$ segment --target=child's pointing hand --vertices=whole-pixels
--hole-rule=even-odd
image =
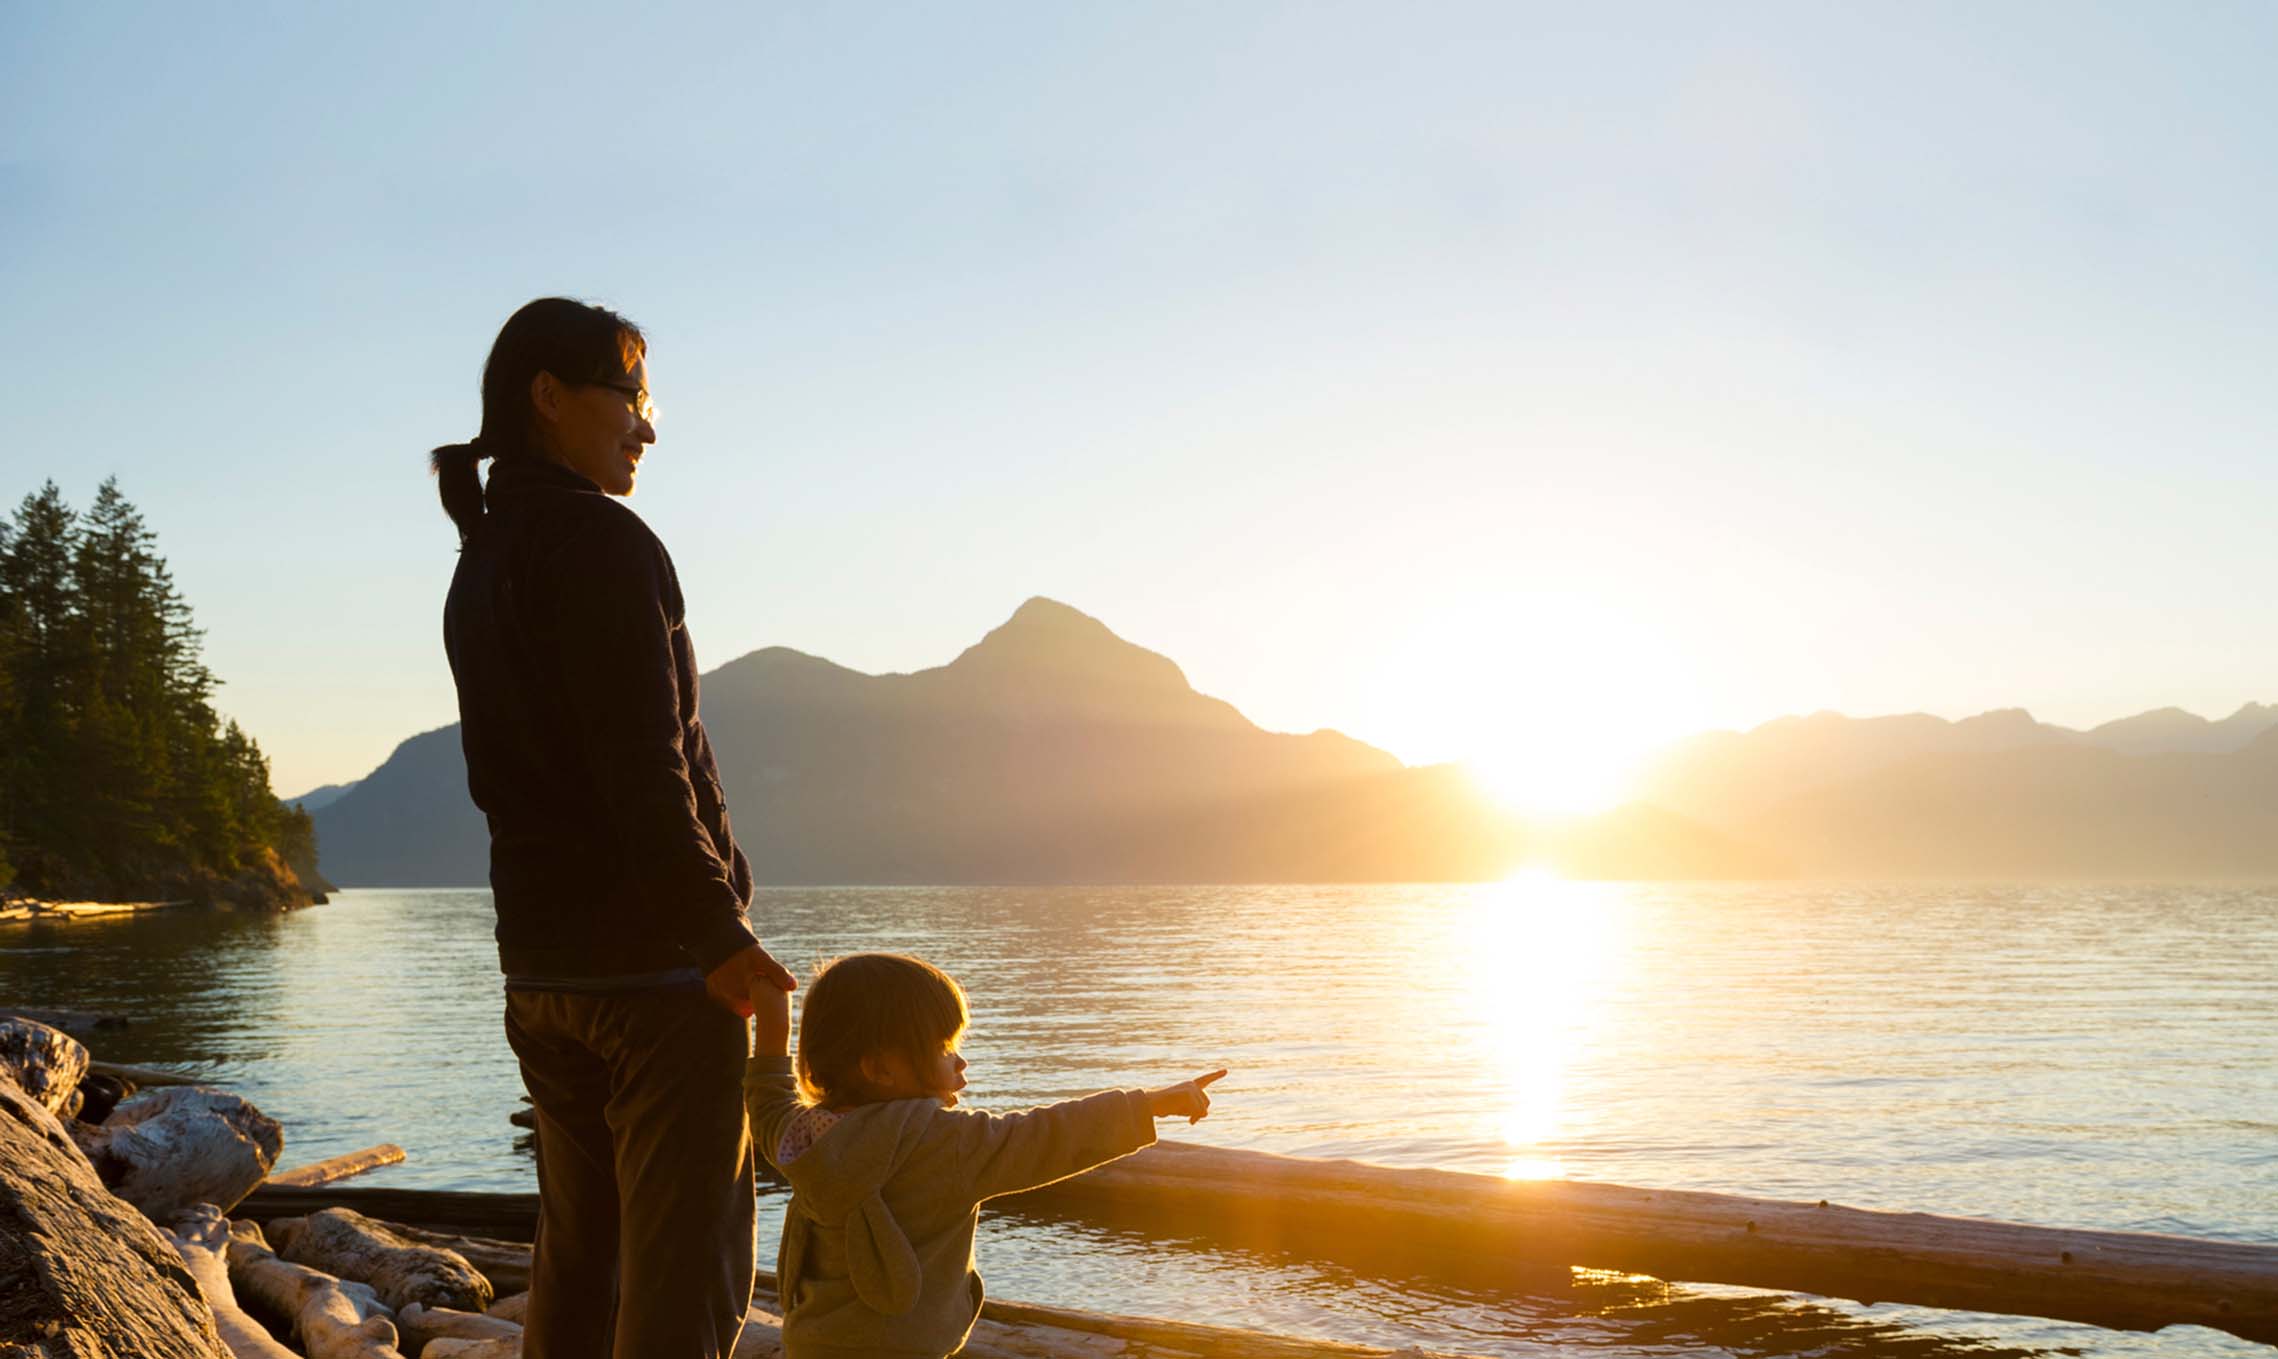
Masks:
[[[1148,1092],[1150,1111],[1154,1117],[1187,1116],[1191,1125],[1206,1116],[1211,1106],[1207,1087],[1227,1074],[1227,1069],[1220,1069],[1192,1080]]]

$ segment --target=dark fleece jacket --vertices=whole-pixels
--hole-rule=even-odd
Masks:
[[[745,917],[752,874],[733,836],[711,747],[698,716],[698,679],[678,579],[662,544],[635,513],[581,476],[550,463],[521,457],[496,464],[485,488],[485,518],[464,547],[445,605],[444,640],[458,690],[470,793],[488,819],[500,959],[507,976],[559,979],[630,976],[714,966],[755,941]]]

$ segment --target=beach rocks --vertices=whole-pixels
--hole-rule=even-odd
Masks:
[[[139,1359],[230,1359],[206,1304],[180,1258],[144,1216],[104,1188],[49,1109],[8,1081],[0,1081],[0,1282],[0,1353],[15,1359],[60,1359],[97,1356],[135,1356]]]
[[[22,1016],[0,1017],[0,1072],[51,1115],[68,1119],[75,1110],[74,1099],[90,1062],[87,1048],[55,1027]]]
[[[281,1126],[238,1095],[203,1087],[173,1086],[144,1091],[121,1102],[101,1126],[74,1125],[75,1138],[104,1183],[155,1221],[168,1221],[197,1203],[211,1203],[225,1212],[240,1202],[273,1168],[284,1144]]]

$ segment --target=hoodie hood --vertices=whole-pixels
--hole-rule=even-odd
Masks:
[[[786,1176],[816,1221],[843,1230],[853,1286],[864,1304],[888,1316],[901,1316],[914,1306],[921,1288],[921,1266],[905,1232],[885,1204],[880,1191],[919,1147],[927,1121],[943,1107],[934,1099],[911,1099],[863,1106],[843,1114],[817,1142],[785,1169]],[[783,1262],[784,1278],[799,1279],[805,1242],[804,1231],[786,1234],[790,1254]]]

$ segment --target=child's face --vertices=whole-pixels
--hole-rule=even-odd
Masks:
[[[883,1052],[863,1060],[864,1074],[883,1100],[932,1097],[953,1108],[958,1101],[958,1093],[967,1086],[963,1073],[967,1065],[952,1040],[937,1053],[919,1062],[900,1052]]]

